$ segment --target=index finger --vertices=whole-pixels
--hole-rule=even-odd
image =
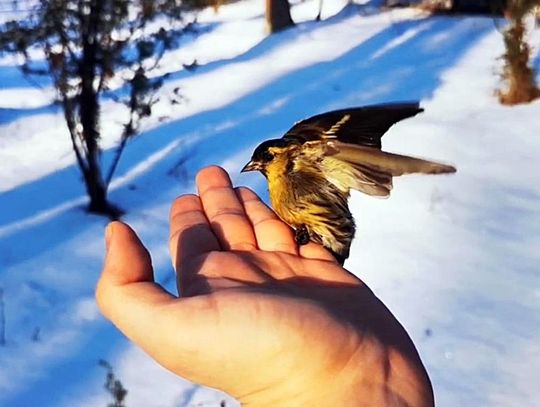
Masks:
[[[233,189],[229,176],[225,170],[216,166],[211,166],[205,168],[198,173],[196,180],[200,198],[207,218],[214,233],[218,239],[220,244],[224,250],[234,250],[251,251],[257,248],[256,241],[253,229],[246,215],[243,207]]]
[[[169,241],[171,256],[175,269],[179,274],[183,262],[187,259],[199,256],[212,251],[217,251],[221,250],[219,243],[210,226],[205,214],[199,197],[195,195],[185,195],[176,199],[172,206],[170,216],[170,236]]]

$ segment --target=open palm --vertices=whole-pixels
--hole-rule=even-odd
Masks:
[[[108,255],[96,294],[101,309],[124,333],[165,367],[190,380],[224,390],[238,398],[244,405],[263,406],[411,405],[429,407],[433,402],[429,381],[412,342],[396,319],[362,282],[337,264],[325,249],[312,243],[298,248],[291,230],[252,192],[246,188],[233,189],[227,173],[217,167],[208,167],[197,176],[198,195],[184,195],[174,202],[171,212],[170,250],[182,298],[171,295],[154,282],[149,254],[132,230],[122,223],[112,223],[108,229]]]

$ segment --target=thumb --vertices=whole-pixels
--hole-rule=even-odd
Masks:
[[[150,255],[134,231],[126,224],[119,222],[113,222],[108,225],[106,232],[106,241],[107,253],[102,273],[96,288],[96,299],[99,307],[104,315],[114,323],[122,332],[135,341],[156,323],[153,317],[156,307],[177,299],[154,282],[153,271]]]
[[[164,366],[177,373],[189,374],[197,364],[197,359],[203,353],[202,349],[209,336],[219,340],[215,335],[209,335],[208,327],[215,327],[215,314],[200,312],[209,308],[205,300],[199,301],[199,298],[179,299],[166,291],[154,281],[150,255],[133,230],[128,226],[120,222],[113,222],[107,227],[106,240],[107,253],[102,273],[96,288],[96,300],[103,314],[126,336]]]
[[[106,229],[105,239],[106,241],[106,257],[101,279],[106,279],[110,284],[121,285],[142,281],[154,281],[153,272],[150,255],[134,231],[127,225],[121,222],[116,221],[109,224]]]

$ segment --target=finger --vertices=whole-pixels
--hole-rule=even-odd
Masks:
[[[291,228],[278,218],[274,211],[264,204],[258,196],[254,192],[247,188],[242,187],[235,190],[244,208],[246,214],[254,229],[258,247],[263,250],[268,251],[278,251],[296,255],[298,254],[298,247],[294,239],[294,235]]]
[[[221,249],[218,241],[212,230],[204,212],[201,201],[197,195],[185,195],[176,199],[171,208],[170,219],[170,234],[169,243],[171,255],[174,267],[179,274],[188,270],[181,271],[182,264],[188,259],[191,259],[212,251],[217,251]]]
[[[132,229],[128,226],[119,222],[112,222],[107,229],[107,242],[108,249],[103,271],[96,287],[96,300],[103,314],[128,336],[137,342],[144,341],[145,333],[150,332],[157,322],[155,315],[159,314],[158,309],[172,303],[177,299],[154,282],[151,260],[148,252]]]
[[[309,242],[308,244],[300,246],[299,250],[300,256],[301,256],[307,259],[329,261],[334,263],[338,263],[334,256],[326,249],[321,245],[313,242]]]
[[[203,335],[208,333],[203,329],[205,325],[215,327],[207,321],[209,314],[200,310],[208,310],[209,306],[204,303],[204,296],[199,301],[179,299],[166,292],[163,288],[154,282],[150,257],[147,251],[131,228],[119,222],[113,222],[108,229],[108,251],[103,271],[96,289],[97,302],[104,315],[121,331],[130,339],[163,365],[170,368],[172,363],[187,360],[200,351]],[[189,327],[189,329],[180,329],[180,327]]]
[[[243,207],[234,191],[228,174],[220,167],[212,166],[201,170],[197,176],[197,184],[199,193],[205,213],[215,234],[224,250],[252,250],[256,249],[256,241],[253,229],[244,211]]]
[[[264,281],[259,270],[251,270],[243,264],[238,263],[238,258],[231,253],[221,252],[219,243],[203,211],[202,203],[196,195],[186,195],[177,199],[173,204],[171,211],[171,229],[170,248],[172,259],[178,274],[177,282],[179,291],[183,296],[193,296],[208,293],[219,287],[216,286],[216,280],[223,277],[240,281],[255,282]]]

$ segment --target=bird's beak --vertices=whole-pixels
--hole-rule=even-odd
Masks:
[[[250,161],[242,168],[241,172],[259,171],[262,170],[262,167],[260,163],[256,161]]]

